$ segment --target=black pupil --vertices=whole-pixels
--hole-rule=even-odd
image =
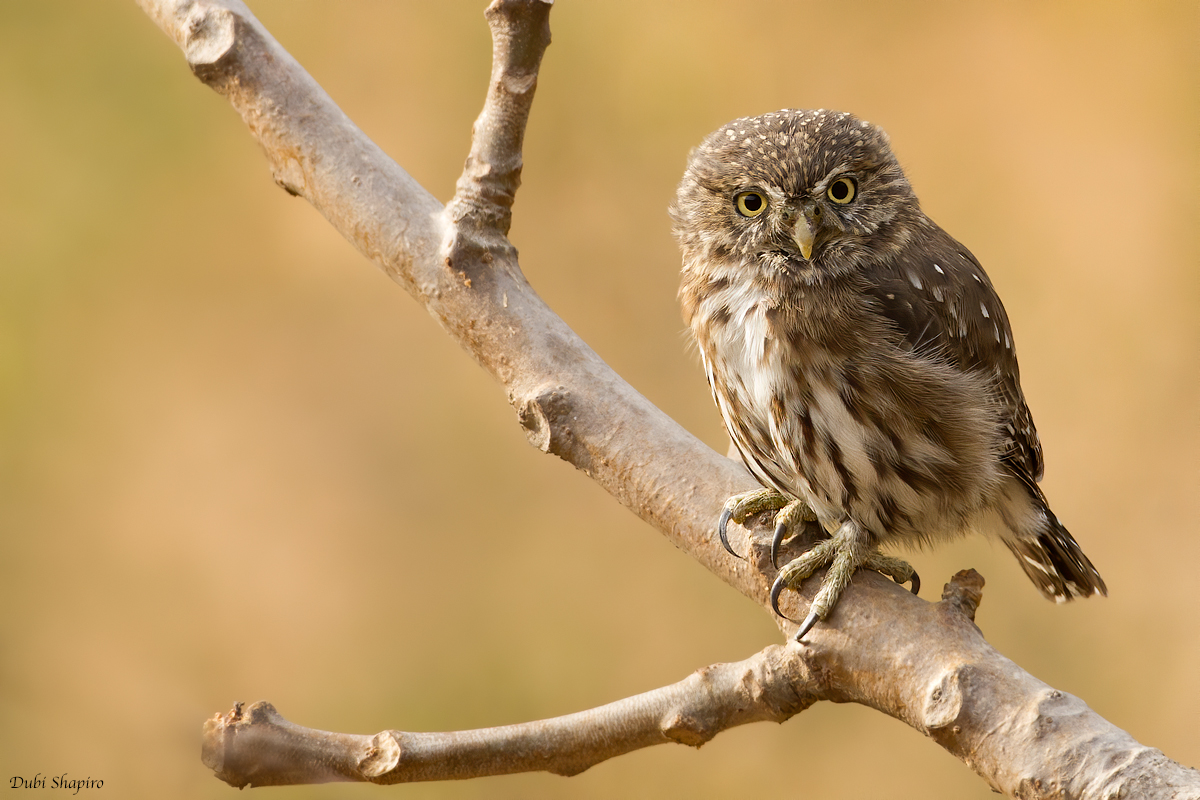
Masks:
[[[758,212],[762,207],[763,201],[760,195],[749,193],[743,196],[743,205],[746,210],[750,212]]]
[[[848,198],[850,194],[850,183],[845,179],[841,179],[833,184],[831,191],[831,196],[836,200],[844,200]]]

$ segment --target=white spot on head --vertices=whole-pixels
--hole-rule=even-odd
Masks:
[[[976,273],[972,273],[973,278],[978,282],[982,283],[983,282],[980,276]]]
[[[936,301],[943,302],[944,298],[942,287],[938,286],[932,286],[931,289]]]
[[[985,305],[981,301],[980,307],[982,314],[985,319],[990,317],[989,312]]]
[[[908,271],[907,275],[910,282],[916,289],[920,290],[924,287],[918,275],[912,271]]]
[[[935,263],[934,266],[933,264],[935,270],[940,274],[945,274],[943,268],[939,265]]]
[[[995,339],[998,344],[1001,340],[1000,332],[998,327],[994,322],[993,324]]]
[[[1004,333],[1004,345],[1006,349],[1011,349],[1012,345],[1011,339],[1009,334],[1006,330]]]

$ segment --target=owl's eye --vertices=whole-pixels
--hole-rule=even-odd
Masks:
[[[762,193],[755,191],[748,191],[739,193],[735,196],[734,201],[735,206],[739,214],[745,217],[752,218],[761,214],[767,208],[767,201]]]
[[[840,204],[848,204],[853,200],[856,194],[856,183],[853,178],[846,177],[842,177],[832,183],[827,190],[827,196],[834,202]]]

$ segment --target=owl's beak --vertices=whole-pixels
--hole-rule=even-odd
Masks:
[[[816,241],[817,231],[814,219],[806,211],[796,218],[796,227],[792,228],[792,238],[800,249],[800,254],[806,262],[812,258],[812,242]]]
[[[805,207],[797,217],[792,234],[794,240],[800,249],[801,253],[805,260],[810,260],[812,255],[813,247],[819,223],[819,209],[815,207]]]

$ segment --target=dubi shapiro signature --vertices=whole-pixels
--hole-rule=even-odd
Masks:
[[[31,778],[19,776],[13,776],[10,780],[10,788],[43,789],[49,788],[58,789],[74,789],[73,794],[78,794],[81,789],[90,788],[101,789],[105,785],[103,780],[89,777],[83,778],[69,778],[67,771],[57,776],[43,776],[40,772]]]

